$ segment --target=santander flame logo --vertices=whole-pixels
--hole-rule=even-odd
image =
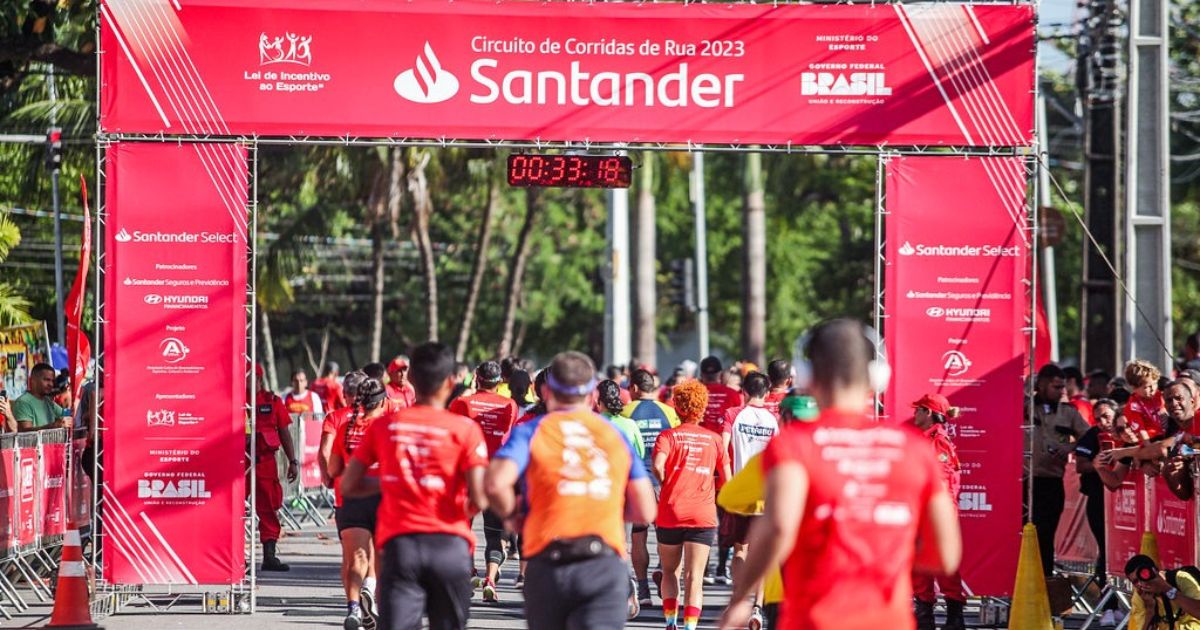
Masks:
[[[453,97],[459,90],[458,78],[442,67],[428,40],[424,45],[423,52],[416,57],[415,68],[404,71],[395,78],[393,87],[400,96],[410,101],[418,103],[440,103]]]
[[[132,240],[132,236],[122,227],[119,232],[113,237],[118,242],[124,243]]]
[[[916,253],[916,249],[910,243],[906,241],[899,249],[899,254],[906,256],[910,256]]]

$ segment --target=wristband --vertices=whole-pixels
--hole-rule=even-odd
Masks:
[[[1170,588],[1165,594],[1168,600],[1175,600],[1178,594],[1178,588]]]

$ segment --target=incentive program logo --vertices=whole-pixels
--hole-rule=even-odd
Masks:
[[[312,62],[311,46],[312,36],[303,37],[293,33],[288,33],[284,36],[277,36],[270,38],[264,31],[260,36],[258,45],[260,60],[260,65],[268,65],[280,63],[286,63],[307,66],[311,66]]]
[[[176,424],[175,411],[161,409],[159,410],[147,410],[146,417],[148,427],[174,427]]]
[[[426,41],[422,52],[416,57],[415,68],[404,71],[395,78],[393,87],[400,96],[412,102],[427,104],[443,102],[453,97],[459,91],[459,82],[457,77],[442,67],[430,44]]]

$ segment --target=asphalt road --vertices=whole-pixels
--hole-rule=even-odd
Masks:
[[[136,599],[124,607],[120,613],[97,621],[105,628],[125,630],[159,630],[163,629],[232,630],[271,628],[341,628],[345,612],[344,598],[339,580],[340,549],[333,527],[318,529],[310,527],[298,532],[286,532],[279,545],[281,556],[292,568],[288,573],[260,573],[257,595],[257,611],[253,614],[228,614],[202,613],[199,597],[184,597],[169,607],[170,597],[151,596],[152,605]],[[500,603],[484,604],[477,593],[472,605],[469,629],[525,629],[522,596],[513,586],[517,568],[514,561],[504,565],[499,588]],[[702,627],[712,627],[718,614],[728,600],[729,586],[706,586],[706,604]],[[50,605],[39,605],[7,622],[0,620],[0,627],[42,627],[48,618]],[[663,628],[660,601],[655,595],[655,605],[628,624],[628,628]],[[484,567],[482,534],[480,529],[475,566]]]

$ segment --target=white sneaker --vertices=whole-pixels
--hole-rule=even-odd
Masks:
[[[1102,627],[1116,627],[1118,621],[1116,612],[1112,610],[1106,610],[1100,619],[1099,624]]]

